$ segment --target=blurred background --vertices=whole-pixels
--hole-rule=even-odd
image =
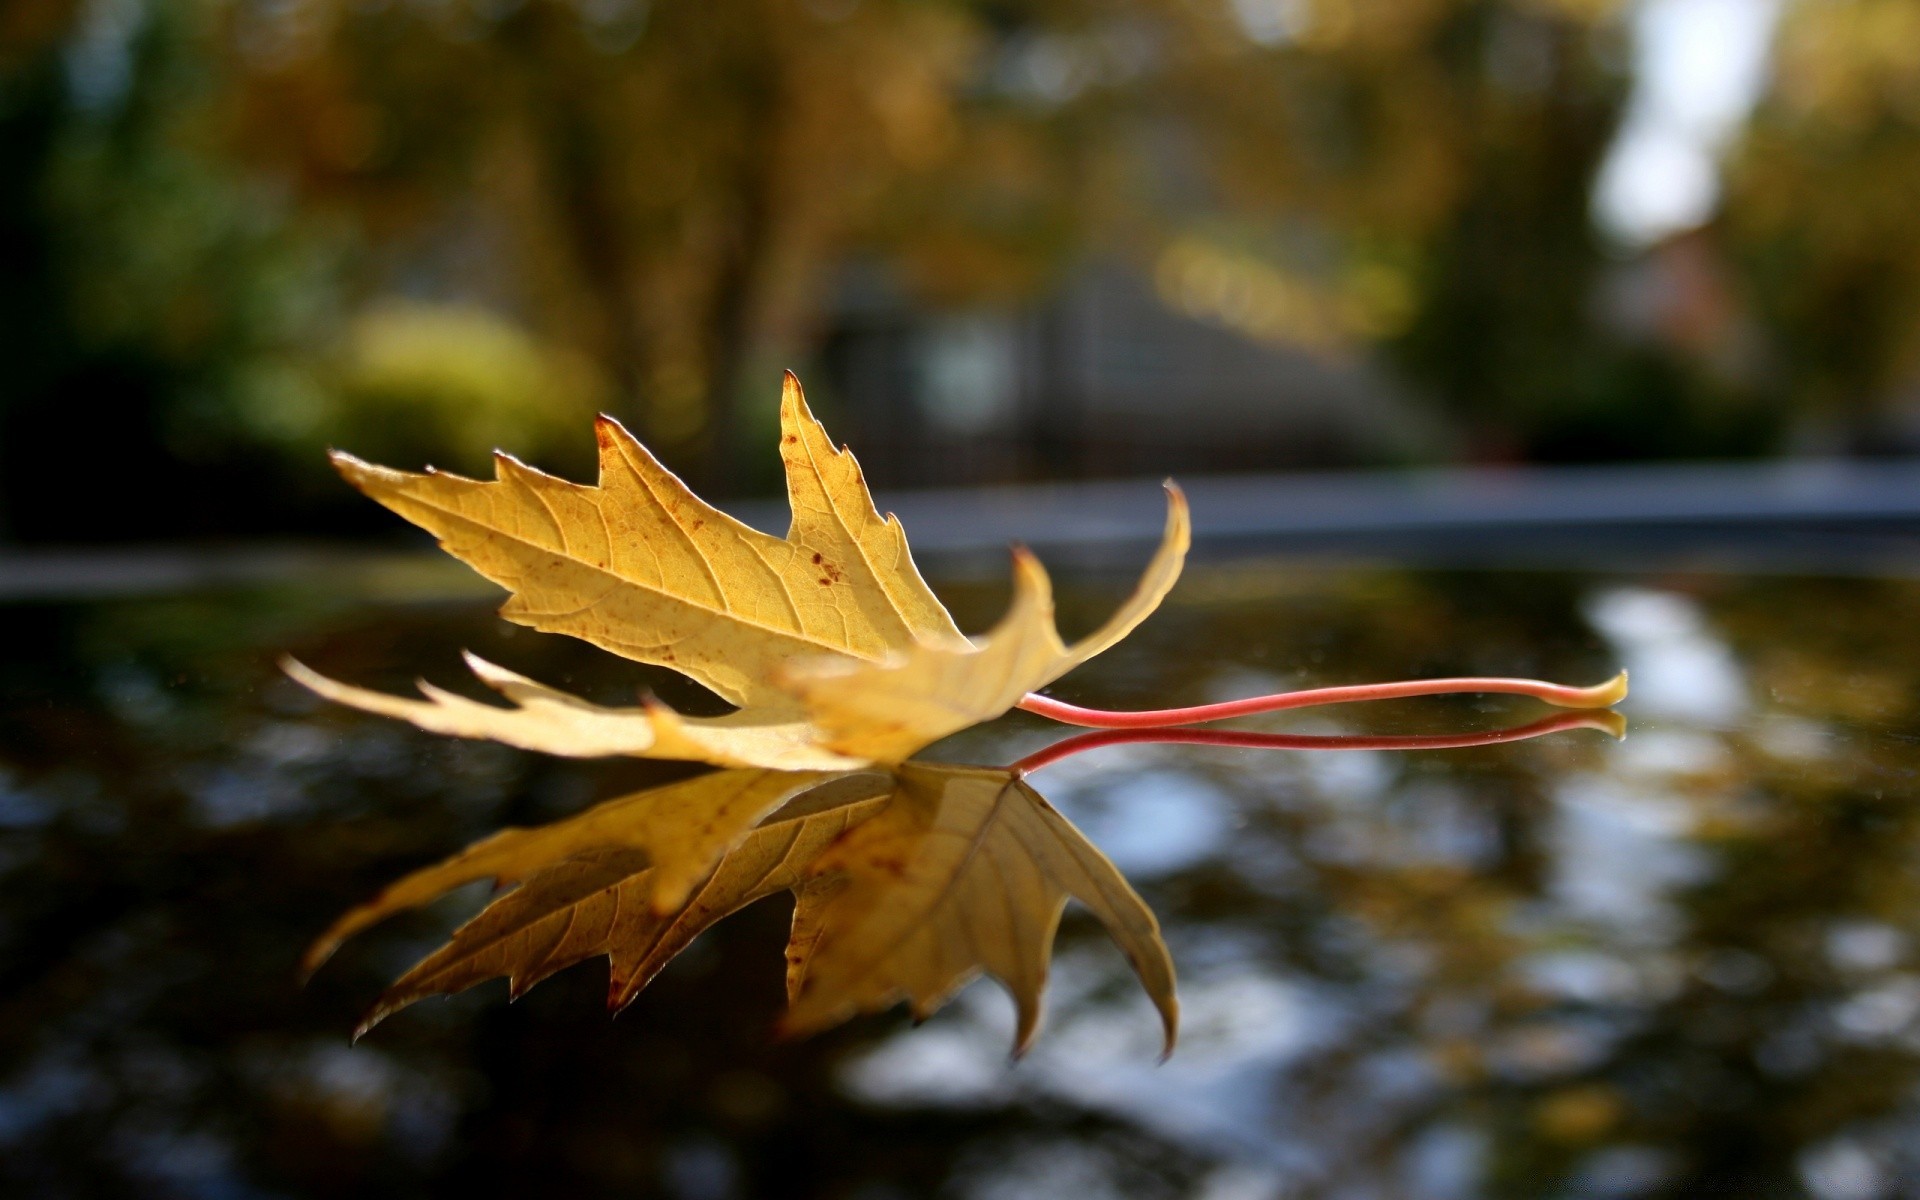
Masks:
[[[1920,0],[0,0],[0,953],[0,1195],[28,1200],[309,1200],[517,1195],[691,1200],[1623,1200],[1920,1200]],[[401,1013],[349,1050],[354,1016],[477,905],[468,894],[369,930],[302,990],[298,953],[342,908],[505,824],[537,824],[677,776],[674,763],[545,758],[326,705],[281,675],[280,655],[394,693],[420,677],[477,696],[461,648],[600,702],[718,706],[685,680],[499,620],[499,593],[332,475],[323,449],[483,475],[495,445],[576,480],[592,477],[591,413],[613,412],[701,490],[760,527],[784,528],[774,431],[781,368],[795,368],[835,438],[851,442],[963,630],[985,629],[1006,607],[1006,542],[1028,540],[1055,570],[1065,631],[1091,629],[1128,590],[1165,513],[1152,477],[1178,475],[1195,505],[1195,561],[1155,618],[1059,687],[1070,702],[1140,709],[1387,678],[1511,674],[1586,683],[1631,668],[1628,741],[1583,732],[1473,751],[1309,754],[1199,747],[1114,747],[1045,769],[1035,783],[1126,872],[1159,916],[1182,977],[1183,1047],[1160,1067],[1154,1017],[1099,929],[1069,913],[1036,1054],[1008,1065],[1011,1008],[984,984],[920,1027],[896,1010],[800,1042],[776,1040],[785,901],[760,904],[702,937],[618,1022],[602,1019],[603,967],[583,964],[509,1005],[497,984]],[[1504,728],[1540,715],[1516,697],[1452,697],[1271,716],[1258,727],[1305,733],[1447,733]],[[1022,713],[933,747],[943,760],[1006,764],[1061,735]]]
[[[778,370],[798,369],[818,410],[884,487],[1281,468],[1884,455],[1920,448],[1920,4],[1909,0],[153,0],[8,0],[0,24],[0,537],[15,543],[348,532],[392,526],[330,477],[320,451],[334,444],[382,461],[481,472],[494,445],[575,477],[591,474],[590,412],[613,412],[698,486],[721,497],[771,492]]]

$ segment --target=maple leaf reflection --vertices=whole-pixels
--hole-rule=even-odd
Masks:
[[[1056,929],[1069,898],[1088,908],[1118,944],[1161,1016],[1168,1053],[1179,1025],[1173,966],[1153,914],[1116,868],[1030,784],[1028,775],[1072,755],[1121,743],[1158,742],[1298,750],[1425,750],[1493,745],[1580,728],[1622,735],[1624,720],[1609,712],[1563,712],[1523,726],[1458,734],[1381,736],[1273,734],[1186,728],[1107,730],[1071,737],[1000,769],[923,763],[836,773],[730,769],[617,798],[539,828],[503,830],[438,864],[413,872],[341,918],[308,951],[307,969],[316,968],[347,937],[383,918],[483,878],[510,887],[380,995],[355,1035],[418,999],[505,977],[514,996],[569,965],[604,956],[610,961],[609,1008],[619,1011],[707,927],[749,904],[785,890],[796,897],[788,954],[789,1032],[808,1032],[905,1001],[917,1017],[928,1016],[975,976],[989,975],[1009,990],[1018,1011],[1015,1053],[1026,1050],[1037,1031]]]

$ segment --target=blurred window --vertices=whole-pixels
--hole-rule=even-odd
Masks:
[[[1018,338],[1011,318],[989,314],[969,314],[935,318],[922,333],[917,355],[917,401],[930,426],[959,436],[1007,431],[1015,419],[1019,389]]]

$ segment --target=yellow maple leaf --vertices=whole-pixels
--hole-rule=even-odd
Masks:
[[[515,885],[392,985],[363,1020],[359,1033],[413,1001],[504,976],[514,996],[568,965],[603,955],[610,960],[609,1006],[622,1008],[703,929],[746,904],[789,888],[798,894],[788,955],[793,1030],[807,1031],[904,998],[923,1016],[974,975],[984,972],[1004,982],[1019,1007],[1018,1051],[1035,1035],[1054,933],[1069,895],[1087,905],[1115,937],[1162,1014],[1169,1050],[1178,1025],[1173,970],[1152,914],[1111,864],[1028,786],[1004,770],[916,764],[892,772],[831,775],[730,770],[607,802],[546,828],[504,831],[435,866],[413,873],[338,921],[307,953],[310,967],[326,959],[341,940],[380,919],[482,878]],[[721,814],[766,818],[751,828],[736,825],[693,848],[689,815],[708,804]]]
[[[334,681],[289,660],[287,672],[322,696],[432,730],[573,757],[624,755],[699,760],[728,769],[605,803],[547,828],[504,830],[440,864],[411,874],[338,920],[307,953],[309,971],[365,926],[477,879],[515,886],[390,988],[361,1028],[417,998],[505,975],[517,993],[567,964],[604,953],[613,964],[609,1001],[619,1008],[703,928],[749,901],[789,888],[799,896],[789,960],[795,1027],[810,1028],[904,995],[923,1013],[980,970],[1002,979],[1019,1003],[1021,1046],[1032,1037],[1054,929],[1069,895],[1086,902],[1120,941],[1164,1016],[1170,1046],[1175,1020],[1172,970],[1151,914],[1103,857],[1008,771],[907,766],[876,774],[858,767],[898,764],[928,743],[1010,709],[1020,698],[1118,641],[1154,609],[1177,578],[1189,540],[1185,500],[1170,486],[1166,537],[1135,594],[1103,628],[1069,649],[1056,632],[1046,572],[1025,551],[1015,552],[1015,597],[1006,617],[979,642],[963,637],[915,569],[899,521],[876,511],[853,455],[833,448],[789,373],[781,407],[781,450],[793,520],[784,540],[756,532],[700,501],[611,419],[600,419],[601,479],[592,488],[554,479],[501,454],[493,482],[389,470],[336,454],[342,474],[378,501],[438,535],[442,546],[509,590],[506,618],[684,673],[740,707],[722,718],[689,718],[651,700],[632,708],[601,707],[468,654],[469,668],[512,706],[483,703],[420,682],[421,699],[390,695]],[[850,828],[881,813],[873,833],[821,857]],[[876,866],[897,861],[904,871],[889,903]],[[898,940],[903,917],[915,937]]]
[[[330,699],[451,735],[490,738],[535,751],[574,756],[631,755],[805,771],[899,762],[936,740],[1009,710],[1024,696],[1118,641],[1156,607],[1178,576],[1190,536],[1185,499],[1170,485],[1166,537],[1135,594],[1102,629],[1068,649],[1054,628],[1050,588],[1037,560],[1016,553],[1016,596],[1007,617],[980,642],[966,639],[920,577],[897,519],[877,513],[852,454],[834,449],[789,372],[781,405],[781,450],[793,520],[785,540],[754,531],[702,502],[611,418],[600,419],[601,481],[592,487],[561,481],[500,454],[494,482],[398,471],[335,455],[344,476],[387,507],[438,535],[443,547],[513,593],[501,615],[541,630],[568,633],[630,658],[679,670],[740,707],[722,718],[688,718],[656,702],[629,709],[598,706],[469,656],[475,674],[514,703],[512,709],[485,704],[421,683],[424,700],[393,696],[333,681],[289,660],[288,673]]]
[[[508,829],[403,880],[341,918],[307,953],[309,971],[365,926],[478,879],[513,886],[385,992],[360,1030],[412,1001],[504,975],[516,994],[568,964],[603,955],[610,959],[609,1004],[619,1009],[702,930],[741,906],[785,889],[797,896],[788,954],[789,1028],[804,1032],[903,1000],[923,1016],[981,972],[1001,980],[1017,1003],[1017,1050],[1034,1037],[1056,928],[1069,898],[1086,905],[1119,944],[1161,1015],[1170,1051],[1178,1022],[1173,969],[1153,915],[1107,860],[1023,780],[1024,772],[1073,750],[1044,752],[1004,770],[906,762],[925,745],[1020,705],[1060,720],[1123,730],[1326,703],[1467,691],[1508,691],[1580,708],[1604,707],[1625,693],[1625,675],[1593,688],[1488,678],[1412,681],[1291,693],[1187,709],[1118,714],[1083,709],[1031,694],[1122,639],[1157,607],[1178,578],[1191,537],[1185,500],[1170,483],[1164,539],[1132,596],[1095,632],[1069,647],[1057,633],[1049,578],[1032,554],[1015,551],[1013,600],[1005,617],[977,641],[962,636],[914,567],[898,520],[877,513],[852,454],[834,449],[788,374],[781,409],[781,453],[794,520],[784,540],[754,531],[700,501],[611,419],[600,419],[601,479],[592,487],[556,480],[502,455],[493,482],[395,471],[336,455],[345,476],[383,504],[439,535],[444,547],[511,592],[504,617],[684,673],[739,707],[725,717],[689,718],[653,700],[626,709],[596,705],[468,655],[469,667],[511,707],[483,703],[421,683],[418,700],[341,684],[288,660],[288,673],[323,696],[434,731],[575,757],[626,755],[704,761],[723,770],[614,800],[540,829]]]

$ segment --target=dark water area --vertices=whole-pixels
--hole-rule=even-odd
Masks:
[[[1588,730],[1467,751],[1306,753],[1191,746],[1113,746],[1038,771],[1033,782],[1123,868],[1160,917],[1181,978],[1183,1043],[1164,1065],[1150,1005],[1097,925],[1070,911],[1053,970],[1047,1027],[1030,1057],[1010,1063],[1011,1004],[984,981],[919,1028],[896,1011],[798,1042],[776,1040],[786,902],[759,904],[708,932],[617,1020],[604,1015],[604,963],[571,968],[509,1006],[502,983],[400,1012],[355,1046],[347,1035],[376,994],[482,902],[473,889],[364,933],[301,988],[298,954],[341,909],[504,824],[538,824],[689,769],[639,761],[567,762],[434,735],[321,703],[277,674],[283,652],[350,681],[402,691],[418,675],[474,695],[460,649],[609,703],[649,686],[683,708],[702,703],[691,689],[576,643],[505,625],[486,592],[438,570],[331,573],[273,585],[85,602],[10,603],[0,696],[0,1194],[10,1197],[796,1197],[1355,1198],[1726,1196],[1872,1200],[1920,1193],[1920,583],[1893,578],[1351,568],[1254,558],[1203,563],[1133,638],[1055,686],[1060,698],[1120,709],[1188,704],[1292,687],[1447,674],[1522,674],[1582,683],[1633,670],[1624,742]],[[1542,708],[1510,698],[1418,701],[1277,715],[1242,725],[1305,732],[1451,732],[1524,723]],[[934,748],[947,760],[1001,765],[1064,735],[1018,713]],[[1127,587],[1120,575],[1065,573],[1062,626],[1088,629]],[[935,580],[969,630],[983,628],[1005,599],[1000,579]]]

